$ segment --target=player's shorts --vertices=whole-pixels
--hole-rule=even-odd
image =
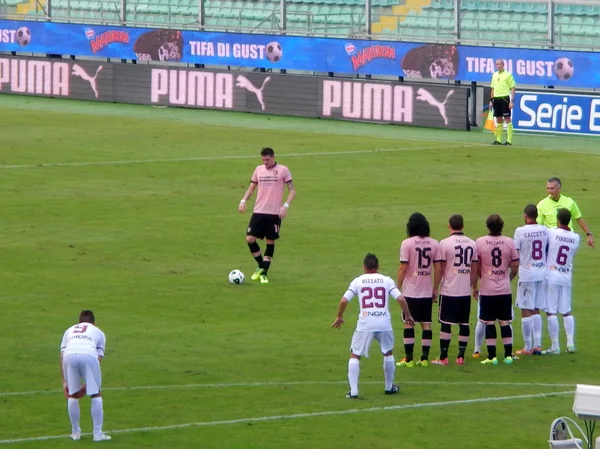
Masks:
[[[102,380],[100,364],[96,356],[85,354],[70,354],[63,357],[63,368],[65,380],[67,384],[69,395],[73,395],[79,391],[81,386],[82,378],[86,385],[86,394],[91,396],[97,394],[101,391],[101,386]]]
[[[510,322],[513,320],[512,299],[512,294],[506,294],[504,295],[492,295],[488,296],[484,295],[480,295],[479,304],[479,320],[491,322],[496,321],[503,321]]]
[[[271,240],[275,240],[279,238],[279,233],[281,225],[281,219],[278,215],[254,213],[251,218],[248,226],[247,235],[261,239],[265,238]]]
[[[432,309],[433,301],[431,297],[427,298],[413,298],[405,297],[411,314],[413,318],[416,323],[432,323]],[[402,313],[402,320],[405,321],[404,313]]]
[[[545,311],[548,313],[555,314],[559,313],[564,314],[571,312],[571,286],[552,284],[547,284],[546,289],[546,307]]]
[[[440,295],[439,304],[439,322],[446,324],[460,324],[467,325],[469,324],[471,305],[471,296],[454,297],[450,296]]]
[[[394,344],[394,334],[393,329],[389,331],[379,331],[375,332],[361,331],[355,331],[353,335],[350,349],[351,353],[357,356],[361,356],[369,357],[369,348],[373,340],[374,339],[379,342],[382,354],[385,354],[393,350]]]
[[[492,98],[493,109],[493,113],[494,117],[511,117],[511,111],[509,107],[510,99],[509,95],[504,97],[496,97]]]
[[[519,281],[517,287],[517,293],[516,306],[521,309],[532,310],[536,309],[541,310],[545,310],[546,305],[545,294],[545,281],[533,281],[529,282]]]

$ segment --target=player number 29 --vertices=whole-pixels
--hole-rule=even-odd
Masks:
[[[384,308],[386,304],[386,289],[382,287],[362,287],[360,295],[363,309],[372,308]]]

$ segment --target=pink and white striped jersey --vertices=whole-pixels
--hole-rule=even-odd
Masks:
[[[488,235],[476,239],[476,245],[481,273],[481,282],[479,290],[481,295],[492,296],[511,294],[510,274],[509,269],[511,262],[520,260],[514,242],[510,237],[502,236],[494,236]]]
[[[455,233],[440,242],[440,258],[445,264],[440,292],[444,296],[458,297],[471,296],[471,277],[472,263],[478,261],[477,251],[475,241],[466,236],[462,233]]]
[[[430,237],[420,237],[416,236],[405,239],[401,244],[400,253],[400,260],[401,264],[408,264],[406,275],[402,287],[402,292],[405,297],[416,298],[431,298],[433,294],[433,264],[440,261],[440,246],[437,240]]]

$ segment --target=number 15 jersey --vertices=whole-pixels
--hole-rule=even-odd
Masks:
[[[348,302],[357,295],[359,302],[359,312],[356,330],[368,332],[388,331],[392,331],[391,318],[388,299],[390,296],[397,300],[401,294],[395,283],[390,277],[377,273],[366,273],[354,279],[343,296]]]
[[[479,259],[481,274],[480,294],[486,296],[494,296],[511,294],[510,274],[509,269],[511,262],[520,260],[513,241],[510,237],[488,235],[478,238],[476,241],[477,252]]]
[[[400,264],[408,264],[405,278],[402,286],[402,290],[405,297],[414,298],[432,298],[433,292],[433,263],[441,261],[440,248],[438,241],[429,237],[421,237],[415,236],[404,240],[401,244],[400,251]]]

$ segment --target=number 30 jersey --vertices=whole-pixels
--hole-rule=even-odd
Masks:
[[[545,226],[537,224],[528,224],[519,227],[515,230],[514,239],[515,246],[519,254],[519,281],[524,282],[531,282],[544,281],[546,277],[546,267],[548,234],[548,230]]]
[[[440,245],[436,240],[429,237],[421,237],[415,236],[404,240],[401,244],[400,251],[400,264],[408,264],[405,278],[401,287],[405,297],[414,298],[432,298],[433,292],[433,263],[441,261],[440,252]]]
[[[91,323],[83,322],[66,329],[61,344],[61,350],[64,356],[72,354],[87,354],[95,357],[104,356],[106,338],[104,333],[97,327]]]
[[[577,233],[567,230],[558,228],[548,230],[548,246],[547,269],[546,275],[548,283],[567,286],[571,286],[573,267],[573,261],[580,244],[580,237]]]
[[[474,241],[460,232],[455,232],[449,237],[440,241],[440,253],[441,259],[445,264],[440,292],[442,296],[459,297],[471,296],[471,271],[473,268],[472,264],[478,262],[478,256]]]
[[[487,235],[476,239],[476,248],[479,259],[481,276],[480,290],[480,294],[486,296],[494,296],[511,294],[510,274],[509,269],[511,262],[519,260],[519,256],[516,250],[514,242],[510,237]]]
[[[388,299],[390,296],[397,300],[401,294],[395,283],[390,277],[377,273],[366,273],[354,279],[349,286],[343,297],[349,301],[356,296],[359,302],[359,312],[356,330],[369,332],[386,331],[392,331],[391,316]]]

